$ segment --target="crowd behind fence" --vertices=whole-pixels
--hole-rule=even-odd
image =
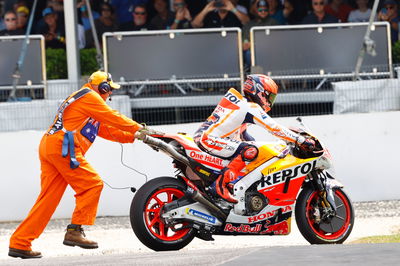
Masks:
[[[209,115],[224,93],[232,87],[240,91],[244,77],[241,30],[237,28],[221,28],[223,29],[181,30],[107,33],[103,35],[104,60],[106,64],[106,70],[114,74],[114,80],[121,83],[122,89],[114,93],[130,105],[130,114],[135,120],[152,125],[197,122],[201,122]],[[376,26],[372,36],[376,41],[376,50],[379,56],[374,58],[367,56],[359,77],[364,83],[354,80],[354,60],[362,43],[362,33],[367,24],[338,24],[311,26],[274,26],[254,27],[251,33],[252,68],[246,71],[268,74],[279,84],[280,92],[276,104],[270,113],[272,117],[307,115],[316,115],[349,112],[364,112],[368,109],[359,108],[361,103],[378,99],[383,108],[371,108],[378,111],[397,108],[397,83],[389,81],[395,77],[391,60],[391,46],[389,30],[389,24],[380,22]],[[52,122],[54,114],[50,110],[62,99],[85,83],[85,78],[78,84],[72,84],[66,80],[46,81],[43,63],[32,66],[25,66],[34,70],[42,69],[43,84],[29,84],[29,80],[23,80],[26,84],[20,84],[17,91],[20,100],[40,99],[24,103],[0,103],[0,131],[8,131],[22,129],[43,129],[43,121]],[[346,43],[350,55],[341,55],[340,64],[330,69],[329,60],[339,59],[337,39],[353,40]],[[11,89],[0,87],[0,101],[7,101]],[[294,59],[281,57],[282,53],[293,53],[304,57]],[[296,46],[292,37],[300,35],[308,35],[304,40],[300,38]],[[324,49],[325,53],[314,55],[313,46]],[[280,33],[277,44],[268,37]],[[384,88],[385,93],[381,94],[373,88]],[[388,80],[389,83],[369,82],[375,80]],[[359,26],[363,26],[356,34],[352,32]],[[155,51],[161,51],[156,57],[151,53]],[[351,92],[351,96],[345,93],[346,88]],[[266,56],[267,60],[257,60]],[[366,91],[363,87],[368,87],[371,91]],[[159,45],[152,48],[151,43]],[[295,65],[289,61],[297,60]]]

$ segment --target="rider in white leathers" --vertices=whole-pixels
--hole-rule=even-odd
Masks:
[[[218,195],[225,200],[234,203],[238,202],[232,197],[232,186],[241,178],[240,173],[247,163],[256,159],[258,154],[257,147],[246,141],[255,141],[246,131],[248,124],[256,124],[266,129],[276,136],[285,140],[299,144],[303,148],[307,150],[312,150],[315,145],[313,140],[307,139],[276,123],[267,113],[271,109],[278,91],[278,87],[272,79],[265,75],[256,74],[254,75],[249,75],[244,84],[244,97],[233,88],[228,91],[219,103],[213,112],[195,133],[194,140],[201,149],[211,154],[222,158],[231,160],[229,164],[223,169],[220,176],[216,179],[215,188]]]

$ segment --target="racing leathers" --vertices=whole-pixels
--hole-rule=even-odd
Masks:
[[[215,187],[217,194],[226,200],[233,203],[237,202],[232,196],[230,191],[235,183],[241,178],[240,173],[244,168],[248,162],[252,161],[258,156],[258,149],[248,141],[255,141],[246,131],[248,124],[254,124],[263,127],[276,136],[287,141],[296,142],[300,144],[304,142],[305,138],[278,124],[256,103],[250,102],[236,90],[232,88],[228,91],[208,118],[195,133],[194,140],[201,149],[211,154],[231,161],[221,172],[215,183]]]

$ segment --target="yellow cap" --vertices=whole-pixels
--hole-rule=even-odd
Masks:
[[[25,6],[21,6],[17,8],[17,13],[26,13],[24,14],[29,15],[29,9]]]
[[[112,78],[111,74],[101,71],[97,71],[93,73],[92,74],[89,78],[88,82],[94,85],[98,85],[103,82],[108,82],[110,86],[114,89],[119,89],[120,87],[120,85],[112,81]]]

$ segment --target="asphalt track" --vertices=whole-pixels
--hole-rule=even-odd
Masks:
[[[284,265],[309,266],[313,264],[321,264],[325,266],[333,265],[337,266],[346,265],[350,265],[354,266],[359,265],[367,266],[386,265],[391,265],[395,266],[400,265],[400,243],[392,243],[390,244],[362,244],[340,245],[317,245],[301,246],[279,247],[263,247],[236,249],[193,250],[185,251],[155,252],[143,254],[106,255],[92,256],[82,256],[60,257],[36,259],[25,260],[19,259],[12,261],[7,261],[5,265],[118,265],[144,265],[148,266],[155,265],[172,265],[176,266],[183,265],[235,265],[239,266],[250,265]]]

